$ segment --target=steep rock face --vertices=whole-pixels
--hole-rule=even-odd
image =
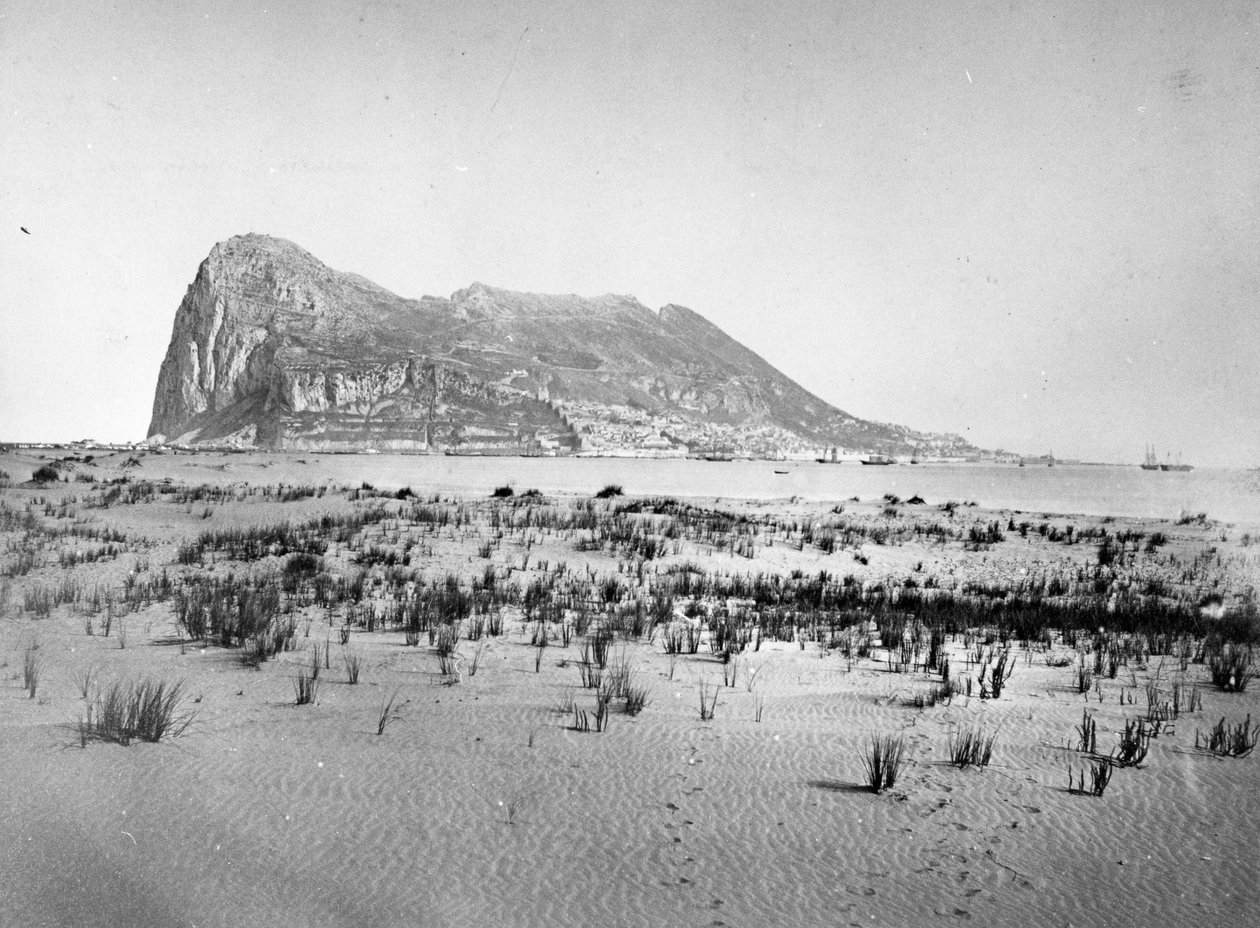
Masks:
[[[176,313],[170,345],[160,370],[149,433],[182,443],[258,445],[273,448],[431,450],[451,449],[518,450],[541,445],[610,447],[667,432],[675,444],[725,443],[755,454],[825,444],[893,451],[927,438],[900,428],[863,422],[822,402],[690,309],[669,304],[657,314],[631,297],[524,294],[475,284],[446,298],[404,299],[356,275],[333,271],[291,242],[250,234],[217,244],[203,263]]]
[[[171,343],[159,374],[150,433],[175,431],[183,424],[207,412],[212,413],[266,387],[275,348],[267,344],[269,332],[264,321],[252,319],[234,305],[228,310],[233,297],[216,278],[219,263],[213,253],[203,264],[177,312]]]

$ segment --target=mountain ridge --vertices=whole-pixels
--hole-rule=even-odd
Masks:
[[[335,271],[293,242],[252,233],[218,242],[203,260],[175,315],[170,343],[159,373],[148,436],[177,443],[300,450],[360,450],[500,452],[561,451],[684,453],[715,449],[761,457],[807,454],[831,446],[848,451],[956,453],[973,449],[960,439],[859,419],[814,396],[699,313],[671,302],[654,311],[632,296],[522,293],[475,282],[447,297],[404,298],[357,274]]]

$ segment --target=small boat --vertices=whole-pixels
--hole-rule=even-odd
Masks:
[[[862,465],[875,465],[882,466],[891,465],[895,463],[894,459],[888,455],[878,454],[871,454],[859,460]]]
[[[773,471],[777,475],[785,475],[790,472],[787,470],[779,470],[777,469]]]

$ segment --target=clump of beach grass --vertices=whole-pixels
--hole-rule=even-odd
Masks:
[[[23,653],[23,660],[22,671],[23,687],[28,693],[28,698],[35,699],[44,664],[43,658],[40,652],[40,643],[32,640],[26,647]]]
[[[1244,757],[1252,752],[1260,735],[1260,726],[1252,726],[1249,713],[1243,722],[1227,725],[1224,717],[1205,735],[1196,730],[1195,746],[1197,750],[1206,750],[1221,756]]]
[[[904,739],[902,735],[873,735],[867,746],[862,758],[866,776],[866,784],[874,793],[880,793],[895,786],[906,761]]]
[[[1206,657],[1212,683],[1227,692],[1243,692],[1255,674],[1251,664],[1252,654],[1250,646],[1225,643]]]
[[[709,721],[714,718],[718,694],[718,687],[710,685],[707,679],[701,679],[699,687],[699,705],[700,717],[702,721]]]
[[[1148,752],[1152,729],[1148,728],[1144,720],[1135,719],[1126,721],[1124,732],[1121,734],[1118,746],[1111,756],[1115,764],[1122,767],[1139,766],[1146,757]]]
[[[383,735],[390,724],[395,721],[401,719],[401,708],[397,704],[398,692],[396,691],[381,703],[377,718],[377,736]]]
[[[649,704],[649,688],[644,684],[640,684],[632,677],[624,689],[625,710],[628,715],[636,716]]]
[[[596,706],[592,712],[573,706],[574,719],[572,729],[581,732],[603,732],[607,730],[609,724],[611,695],[602,692],[596,695]]]
[[[85,745],[88,740],[104,740],[127,745],[137,740],[154,743],[181,735],[193,721],[195,713],[184,708],[183,681],[171,682],[148,678],[135,682],[120,680],[96,690],[89,701],[79,726],[81,743]]]
[[[503,811],[505,819],[505,823],[509,826],[516,824],[520,812],[525,808],[528,803],[529,797],[522,793],[516,793],[505,802],[500,800],[498,804]]]
[[[346,666],[347,678],[348,685],[356,685],[359,681],[362,662],[361,654],[348,650],[343,652],[343,660]]]
[[[969,730],[957,732],[950,740],[950,763],[963,769],[969,766],[986,767],[990,762],[997,733],[987,734],[981,725]]]
[[[1083,710],[1082,725],[1075,727],[1078,734],[1078,750],[1084,753],[1092,754],[1096,753],[1097,741],[1097,725],[1088,710]]]
[[[1113,770],[1112,764],[1109,759],[1100,759],[1091,762],[1089,769],[1090,777],[1090,785],[1086,789],[1085,780],[1085,769],[1080,770],[1077,780],[1073,781],[1073,767],[1068,765],[1068,788],[1069,792],[1093,796],[1101,798],[1109,785]]]
[[[296,705],[305,705],[314,703],[318,694],[320,665],[319,658],[319,650],[317,646],[314,650],[312,661],[309,667],[304,666],[298,670],[298,675],[294,680],[294,685],[296,696]]]

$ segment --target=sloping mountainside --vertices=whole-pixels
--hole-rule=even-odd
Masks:
[[[656,313],[629,297],[524,294],[474,284],[448,298],[404,299],[354,274],[333,271],[289,241],[249,234],[217,244],[203,263],[176,314],[170,345],[160,370],[149,434],[175,443],[305,450],[528,451],[532,450],[711,451],[770,456],[836,447],[853,451],[961,453],[968,447],[957,437],[927,435],[855,418],[816,398],[693,311],[670,304]]]

